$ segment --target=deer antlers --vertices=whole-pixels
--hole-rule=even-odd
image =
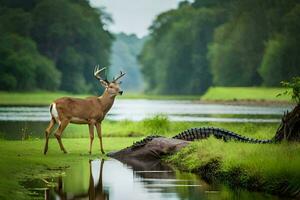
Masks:
[[[101,72],[107,68],[105,67],[104,67],[100,69],[99,70],[99,65],[98,65],[96,66],[95,66],[94,70],[94,74],[95,78],[99,80],[100,82],[100,80],[104,80],[100,75]]]
[[[112,82],[115,82],[125,75],[127,73],[123,73],[122,71],[120,71],[120,75],[116,78],[115,79],[114,77]]]
[[[99,80],[100,81],[106,81],[104,82],[108,83],[110,82],[106,79],[103,79],[100,75],[101,72],[107,68],[105,67],[104,67],[100,69],[98,64],[97,66],[95,66],[94,70],[94,74],[95,78]],[[127,73],[125,73],[121,71],[120,70],[120,74],[117,78],[113,78],[112,82],[114,82],[114,83],[126,74]]]

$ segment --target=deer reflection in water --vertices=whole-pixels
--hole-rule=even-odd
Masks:
[[[54,190],[47,189],[45,192],[45,200],[50,200],[54,199],[65,200],[87,199],[92,200],[108,200],[109,198],[108,192],[103,189],[103,184],[102,179],[104,160],[101,160],[100,165],[99,175],[98,180],[98,182],[95,186],[95,181],[93,177],[93,171],[92,160],[90,160],[89,163],[89,187],[87,193],[75,194],[69,194],[64,191],[62,176],[58,178],[58,183]]]

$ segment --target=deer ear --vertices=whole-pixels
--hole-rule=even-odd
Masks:
[[[106,81],[102,80],[100,80],[101,85],[106,88],[107,86],[108,88],[108,83]]]

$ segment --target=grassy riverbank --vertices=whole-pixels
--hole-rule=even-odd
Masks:
[[[163,116],[156,116],[156,117],[143,120],[143,121],[136,122],[125,120],[116,122],[114,121],[105,120],[102,124],[102,132],[105,137],[140,137],[148,135],[154,135],[173,136],[188,128],[199,127],[207,127],[212,126],[227,129],[236,132],[236,133],[253,134],[261,138],[266,138],[265,133],[270,133],[274,134],[278,126],[276,123],[251,123],[205,122],[171,122]],[[7,139],[11,139],[44,138],[44,131],[48,124],[48,122],[41,123],[41,122],[5,122],[0,124],[1,129],[0,132],[0,138]],[[88,125],[77,125],[71,124],[64,130],[63,138],[89,138]]]
[[[260,191],[288,196],[292,196],[296,194],[299,199],[300,181],[300,174],[299,170],[300,164],[300,143],[266,144],[251,144],[232,142],[225,143],[222,141],[212,138],[206,140],[194,142],[176,154],[168,158],[167,161],[182,170],[195,172],[200,175],[205,179],[209,181],[215,181],[225,183],[234,187],[239,187],[246,188],[250,190]],[[253,134],[252,137],[259,137],[260,135]],[[269,138],[273,134],[267,134]]]
[[[84,98],[90,96],[101,95],[99,94],[74,94],[63,92],[47,92],[43,91],[35,92],[8,92],[0,91],[0,105],[48,105],[54,100],[61,97],[66,96],[81,98]],[[128,93],[124,92],[123,96],[118,96],[118,99],[146,99],[150,100],[154,99],[161,100],[199,100],[200,98],[199,96],[195,95],[157,95],[132,93]]]
[[[212,101],[240,101],[238,100],[247,101],[289,101],[291,97],[282,95],[277,97],[277,95],[282,93],[287,89],[285,88],[275,88],[255,87],[211,87],[201,98],[201,100]]]
[[[275,97],[280,93],[286,90],[283,88],[273,88],[251,87],[212,87],[202,96],[196,95],[165,95],[143,94],[139,94],[135,93],[125,92],[123,96],[117,98],[124,99],[143,99],[174,100],[193,100],[216,101],[271,101],[273,102],[288,101],[289,97],[285,96]],[[78,97],[83,98],[89,96],[98,95],[96,94],[83,94],[77,95],[64,92],[47,92],[43,91],[31,92],[8,92],[0,91],[0,105],[49,105],[53,100],[63,96],[67,96]]]
[[[66,148],[70,152],[67,154],[62,154],[58,146],[57,141],[53,138],[50,139],[48,156],[42,154],[44,144],[44,140],[33,137],[31,139],[22,141],[14,141],[0,140],[0,199],[29,199],[28,191],[20,185],[20,181],[30,178],[42,178],[52,176],[57,176],[58,173],[62,173],[66,167],[71,167],[79,161],[86,161],[99,157],[99,142],[96,136],[93,148],[93,155],[87,155],[89,143],[87,126],[71,125],[67,129],[63,136],[63,142]],[[132,144],[134,141],[138,141],[144,136],[154,133],[168,136],[172,136],[188,128],[204,126],[212,126],[225,128],[241,134],[263,138],[271,138],[277,127],[277,124],[263,124],[249,123],[245,124],[239,123],[205,123],[171,122],[161,116],[152,119],[148,119],[141,122],[133,122],[129,121],[115,122],[107,121],[103,124],[104,146],[106,152],[121,149]],[[196,148],[194,143],[189,148]],[[41,130],[41,136],[43,137],[43,130]],[[70,138],[72,137],[84,137],[82,138]],[[211,147],[207,147],[208,153]],[[61,169],[59,170],[48,170],[50,169]],[[183,161],[189,163],[186,159]]]
[[[41,179],[47,177],[56,176],[60,173],[62,173],[65,168],[71,167],[78,162],[83,161],[88,162],[89,159],[99,158],[100,154],[99,147],[99,141],[95,139],[93,147],[93,155],[88,155],[89,138],[84,138],[78,139],[64,138],[63,142],[66,148],[69,152],[68,154],[64,154],[60,151],[56,139],[50,139],[49,146],[49,151],[46,157],[42,152],[44,144],[44,140],[39,139],[22,141],[12,141],[0,140],[0,199],[31,199],[29,195],[29,191],[24,188],[19,181],[23,181],[27,178],[37,178]],[[135,141],[141,139],[132,137],[130,138],[119,138],[116,137],[112,138],[103,138],[106,152],[120,149],[131,145]]]

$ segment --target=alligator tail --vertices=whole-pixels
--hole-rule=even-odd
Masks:
[[[263,140],[251,138],[246,137],[224,129],[211,127],[204,127],[200,128],[194,128],[188,129],[171,138],[176,139],[180,139],[190,141],[205,139],[211,136],[213,136],[218,139],[222,139],[225,141],[233,140],[242,142],[255,143],[275,143],[274,139],[267,140]]]

